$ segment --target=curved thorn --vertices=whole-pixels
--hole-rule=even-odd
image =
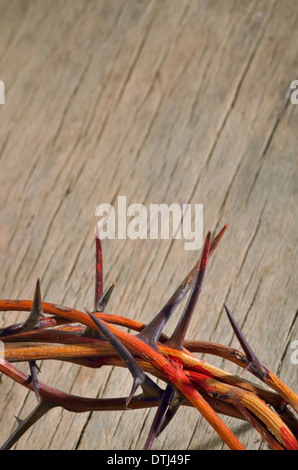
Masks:
[[[208,258],[210,249],[210,244],[211,234],[212,233],[208,232],[205,242],[201,259],[200,265],[195,277],[190,295],[187,303],[179,321],[171,337],[167,342],[166,345],[175,349],[182,350],[184,341],[189,324],[191,319],[201,291],[205,275]]]
[[[248,362],[244,369],[245,371],[249,367],[253,367],[256,372],[259,373],[260,377],[262,378],[266,377],[267,373],[266,369],[264,367],[259,360],[249,345],[243,334],[241,330],[237,324],[232,314],[226,305],[224,305],[228,318],[237,338],[243,349],[246,356]]]

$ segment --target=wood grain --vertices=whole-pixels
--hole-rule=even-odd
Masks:
[[[224,301],[229,306],[259,358],[291,387],[297,390],[298,366],[291,361],[292,342],[298,339],[297,310],[297,185],[298,107],[290,102],[290,83],[297,78],[298,9],[296,0],[273,1],[167,0],[42,0],[0,0],[0,78],[6,85],[6,103],[0,106],[0,297],[32,299],[36,278],[41,278],[42,299],[78,308],[92,307],[94,296],[94,245],[95,207],[101,203],[116,204],[118,195],[125,195],[129,203],[204,204],[204,232],[219,230],[227,221],[229,228],[224,239],[211,261],[195,317],[192,322],[188,338],[216,341],[239,348],[223,310]],[[184,250],[183,240],[126,240],[103,240],[104,283],[117,282],[108,310],[147,323],[169,297],[198,259],[199,253]],[[155,410],[74,414],[55,408],[16,443],[15,449],[142,449]],[[127,394],[131,385],[127,371],[110,369],[94,371],[70,365],[43,361],[41,380],[59,388],[86,396],[117,396]],[[155,449],[227,449],[209,426],[193,409],[181,409],[173,422],[155,442]],[[35,398],[2,376],[0,408],[0,442],[4,442],[15,426],[14,416],[24,417],[31,411]],[[267,447],[248,425],[224,418],[247,448],[262,449]],[[1,326],[23,318],[21,313],[7,312],[1,316]],[[218,359],[205,357],[212,363],[241,372]],[[169,332],[178,320],[176,315],[168,325]]]

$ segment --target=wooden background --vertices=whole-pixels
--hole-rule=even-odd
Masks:
[[[296,0],[192,0],[0,0],[0,78],[6,85],[6,103],[0,106],[0,298],[32,299],[36,280],[40,276],[43,300],[83,309],[93,305],[95,207],[103,202],[116,205],[118,195],[125,195],[128,203],[204,204],[204,232],[219,230],[227,221],[229,228],[209,267],[204,288],[187,338],[217,341],[240,349],[223,310],[224,301],[230,307],[253,348],[264,364],[296,390],[298,365],[294,361],[293,342],[298,340],[297,307],[297,189],[298,107],[290,101],[290,83],[298,77],[298,5]],[[172,293],[199,257],[199,252],[184,250],[184,240],[127,240],[103,241],[105,287],[115,280],[116,285],[108,311],[148,322]],[[16,444],[15,449],[142,449],[155,410],[72,414],[57,408],[47,415]],[[132,382],[126,372],[110,369],[96,371],[61,363],[42,362],[40,380],[66,391],[91,397],[126,395]],[[155,449],[226,449],[211,427],[193,409],[181,409],[175,419],[154,445]],[[0,387],[0,443],[4,442],[15,426],[15,415],[25,418],[35,403],[35,397],[3,376]],[[246,424],[225,418],[244,445],[253,449],[266,448],[259,436]],[[7,325],[23,318],[19,313],[7,312],[1,316],[1,325]],[[240,370],[212,357],[204,359],[240,374]],[[178,312],[166,332],[177,322]]]

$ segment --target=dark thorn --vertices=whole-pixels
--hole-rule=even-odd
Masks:
[[[102,257],[102,253],[101,240],[100,240],[98,227],[96,224],[96,237],[95,241],[96,247],[96,255],[95,282],[95,295],[94,308],[96,312],[96,307],[99,301],[103,295],[103,272]]]
[[[201,259],[199,268],[194,279],[192,288],[187,303],[179,321],[171,337],[167,342],[166,345],[175,349],[182,350],[184,341],[189,324],[191,319],[201,291],[205,275],[208,258],[210,249],[210,244],[211,234],[212,233],[208,232],[205,242]]]
[[[37,365],[36,362],[37,361],[29,361],[30,375],[31,375],[30,379],[33,385],[34,392],[38,401],[40,401],[39,387],[38,376],[38,372],[40,372],[40,370]]]
[[[246,356],[248,362],[244,369],[245,371],[248,367],[252,367],[260,376],[262,378],[266,377],[267,373],[266,369],[264,367],[254,353],[248,343],[236,322],[232,314],[226,305],[224,305],[228,318],[236,336],[243,349]]]
[[[136,391],[138,387],[142,385],[142,383],[141,379],[138,378],[140,377],[135,377],[134,379],[133,377],[133,382],[131,390],[129,395],[126,399],[126,408],[127,408]]]
[[[162,309],[154,318],[137,336],[141,340],[147,344],[154,349],[157,350],[157,343],[164,327],[177,306],[178,302],[177,301],[177,305],[173,305],[167,304]]]
[[[181,302],[189,290],[193,281],[196,271],[194,268],[184,280],[168,301],[164,306],[148,325],[136,336],[140,339],[149,345],[157,351],[157,343],[164,327],[170,318],[172,314]]]
[[[18,334],[40,328],[40,319],[44,317],[42,308],[40,288],[40,282],[38,278],[36,285],[31,311],[27,319],[23,322],[19,324],[12,325],[6,328],[0,329],[0,337],[4,337],[10,335]]]
[[[40,328],[40,318],[43,317],[43,313],[41,300],[40,283],[39,279],[38,278],[36,285],[33,302],[31,311],[26,321],[22,324],[21,329],[22,330],[18,332],[24,332]]]
[[[193,268],[168,301],[164,306],[148,325],[137,335],[139,339],[150,345],[152,348],[157,349],[157,343],[164,327],[175,310],[187,294],[193,283],[193,281],[197,273],[201,259],[200,259]],[[210,245],[209,256],[214,252],[227,228],[228,224],[227,223],[213,240]]]
[[[110,329],[91,312],[87,311],[88,314],[91,318],[96,326],[99,330],[111,344],[117,353],[129,370],[133,378],[133,384],[131,392],[128,398],[128,404],[136,389],[139,385],[142,387],[143,395],[148,398],[161,396],[162,391],[159,386],[152,381],[144,372],[135,359],[129,351],[121,342],[110,330]]]
[[[28,417],[23,420],[16,418],[18,423],[18,427],[16,429],[3,445],[0,450],[9,450],[27,430],[34,424],[42,417],[51,409],[57,405],[42,399],[28,416]]]
[[[174,394],[174,390],[171,385],[167,385],[167,386],[163,394],[156,412],[145,444],[144,450],[150,450],[152,446],[154,440],[158,434],[162,420],[166,411],[170,401],[171,401]]]
[[[174,394],[169,404],[169,406],[157,432],[158,437],[167,426],[174,417],[176,414],[179,408],[185,401],[185,399],[178,390],[174,390]]]

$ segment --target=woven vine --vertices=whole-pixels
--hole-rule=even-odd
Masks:
[[[297,433],[298,395],[261,363],[250,347],[228,307],[224,305],[229,321],[244,352],[216,343],[186,339],[187,329],[201,292],[209,258],[213,254],[226,230],[227,225],[213,238],[208,232],[199,260],[167,302],[150,323],[144,324],[125,317],[104,312],[113,289],[113,284],[103,291],[102,251],[100,237],[96,235],[95,301],[93,311],[81,311],[68,307],[41,301],[40,281],[37,282],[33,301],[21,300],[0,300],[0,311],[19,311],[30,312],[25,321],[5,327],[0,330],[0,339],[4,347],[4,357],[0,359],[0,371],[17,383],[35,393],[37,402],[36,406],[25,420],[17,419],[17,428],[3,445],[1,449],[10,449],[29,428],[55,406],[77,413],[89,411],[138,409],[156,407],[156,412],[148,435],[144,442],[144,449],[151,449],[155,439],[173,419],[180,406],[193,407],[206,419],[230,449],[244,450],[244,446],[222,420],[221,414],[249,422],[273,450],[298,450]],[[110,398],[88,398],[65,393],[39,381],[37,361],[50,359],[70,362],[85,367],[97,368],[109,366],[128,368],[132,376],[132,388],[128,397]],[[261,386],[197,358],[195,353],[205,353],[219,357],[236,364],[261,381]],[[168,320],[188,293],[188,298],[175,330],[169,338],[162,331]],[[30,374],[23,372],[14,363],[29,362]],[[163,387],[158,386],[153,378],[163,382]],[[141,392],[136,394],[138,388]]]

